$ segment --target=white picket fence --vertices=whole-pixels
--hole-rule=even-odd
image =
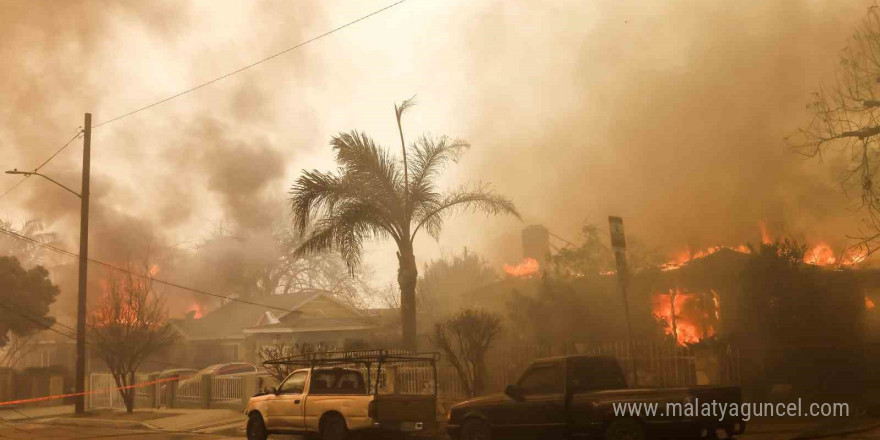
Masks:
[[[239,402],[242,398],[242,377],[215,377],[217,376],[211,378],[211,397],[213,401],[238,400]]]

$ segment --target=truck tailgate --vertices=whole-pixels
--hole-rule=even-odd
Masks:
[[[425,422],[434,421],[435,417],[435,400],[433,395],[422,395],[380,394],[376,399],[376,404],[377,418],[381,421],[420,421]]]

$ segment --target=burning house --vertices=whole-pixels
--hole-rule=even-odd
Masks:
[[[824,242],[805,249],[788,242],[772,243],[767,238],[759,246],[718,246],[703,250],[683,252],[666,263],[632,272],[630,280],[629,304],[634,336],[640,341],[665,341],[678,345],[697,361],[698,382],[722,382],[734,380],[753,390],[765,389],[775,384],[815,384],[816,377],[821,377],[826,391],[855,384],[854,377],[870,381],[871,361],[878,358],[875,344],[880,334],[880,321],[876,307],[880,271],[860,267],[865,256],[853,251],[836,252]],[[541,273],[562,274],[581,298],[583,310],[581,318],[595,320],[594,326],[582,325],[585,333],[570,336],[587,347],[615,343],[626,339],[623,306],[616,284],[616,273],[609,271],[592,274],[558,270],[552,260],[544,264],[534,263],[527,257],[521,264],[504,266],[508,277],[496,286],[468,296],[482,303],[503,308],[514,290],[535,299]],[[570,311],[558,310],[559,317]]]

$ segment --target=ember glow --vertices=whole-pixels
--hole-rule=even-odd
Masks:
[[[875,304],[873,300],[866,296],[865,299],[865,306],[867,310],[871,310],[875,308]]]
[[[515,277],[530,277],[538,274],[540,267],[536,259],[531,258],[527,258],[515,266],[504,264],[503,269],[506,274]]]
[[[720,306],[717,293],[712,290],[708,293],[688,291],[684,289],[675,288],[668,291],[655,293],[652,298],[652,307],[655,318],[664,323],[666,334],[674,337],[679,345],[693,344],[712,336],[716,333],[716,327],[720,314]]]

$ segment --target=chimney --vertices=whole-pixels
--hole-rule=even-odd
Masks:
[[[523,254],[524,258],[531,258],[536,260],[542,268],[544,267],[550,252],[549,245],[549,230],[542,225],[532,225],[523,229],[522,236]]]

